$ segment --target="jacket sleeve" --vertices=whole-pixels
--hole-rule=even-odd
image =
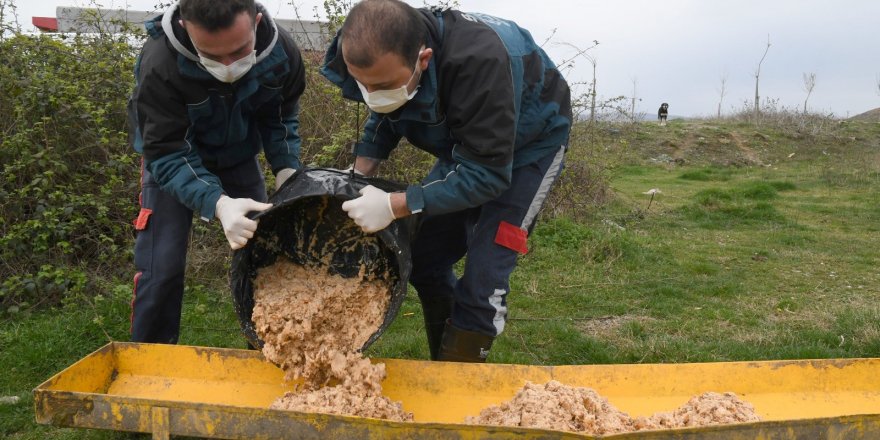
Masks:
[[[393,130],[390,123],[386,117],[370,111],[370,115],[365,125],[363,135],[360,142],[355,145],[354,150],[355,156],[361,156],[383,160],[388,159],[390,153],[398,144],[402,136]]]
[[[302,165],[300,157],[301,147],[301,139],[298,132],[299,128],[299,100],[305,90],[305,70],[300,53],[294,44],[285,37],[284,41],[289,60],[290,70],[284,79],[279,95],[274,99],[263,105],[259,111],[258,125],[266,158],[275,174],[285,168],[301,169]]]
[[[132,98],[146,167],[163,191],[167,192],[186,206],[196,212],[207,221],[214,217],[215,206],[222,193],[220,179],[205,168],[193,142],[195,137],[190,132],[190,123],[185,102],[180,99],[181,93],[172,86],[168,76],[168,66],[161,65],[162,59],[152,54],[155,45],[145,45],[144,51],[135,71],[137,83]]]
[[[448,40],[443,50],[451,55],[440,66],[440,101],[446,103],[446,119],[453,137],[457,142],[452,155],[454,163],[441,179],[428,182],[420,186],[410,186],[407,191],[407,204],[411,212],[424,212],[432,215],[455,211],[481,205],[497,197],[510,186],[517,127],[517,105],[521,92],[515,85],[510,58],[503,43],[494,31],[483,25],[475,25],[469,29],[464,29],[458,38]]]
[[[412,213],[424,212],[426,214],[434,215],[457,211],[481,205],[498,197],[510,184],[510,176],[512,172],[512,161],[503,167],[486,166],[460,154],[455,150],[453,154],[453,162],[442,161],[433,169],[431,174],[438,177],[427,181],[420,185],[410,185],[406,191],[407,206]]]

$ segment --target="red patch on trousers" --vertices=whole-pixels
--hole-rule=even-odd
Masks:
[[[146,229],[149,219],[152,213],[152,209],[141,208],[138,216],[133,223],[136,230],[140,231]]]
[[[527,238],[528,234],[526,230],[505,221],[501,221],[495,237],[495,243],[525,255],[528,251],[527,244]]]

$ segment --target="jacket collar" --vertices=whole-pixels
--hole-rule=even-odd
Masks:
[[[186,30],[179,23],[179,5],[175,4],[162,15],[146,23],[146,27],[149,35],[155,39],[165,34],[171,47],[179,54],[178,63],[181,73],[187,76],[199,79],[213,78],[201,65],[198,56]],[[262,13],[263,17],[257,27],[256,58],[256,64],[246,76],[261,75],[270,70],[276,70],[276,66],[287,61],[288,57],[281,44],[278,44],[279,32],[276,23],[261,4],[257,3],[257,12]]]
[[[161,23],[162,29],[167,36],[171,45],[182,55],[193,61],[199,62],[199,58],[186,30],[179,23],[180,14],[179,11],[179,4],[175,4],[163,14]],[[257,55],[257,63],[266,58],[272,51],[277,42],[278,36],[277,26],[275,22],[261,4],[256,3],[257,13],[262,13],[263,17],[257,27],[257,41],[256,45]]]

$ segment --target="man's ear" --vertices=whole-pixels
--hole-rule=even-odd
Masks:
[[[428,68],[428,65],[433,55],[433,48],[425,48],[422,52],[419,58],[419,68],[424,71]]]
[[[264,15],[260,12],[261,13],[257,13],[255,17],[255,28],[260,23],[263,16]]]
[[[181,27],[186,28],[186,23],[183,19],[179,19],[178,21]]]

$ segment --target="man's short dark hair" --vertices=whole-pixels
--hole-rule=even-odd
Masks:
[[[346,62],[361,68],[371,67],[378,57],[386,53],[390,53],[400,56],[405,63],[415,65],[418,57],[419,50],[425,41],[426,28],[417,10],[407,4],[397,0],[362,0],[351,9],[341,29],[341,38]]]
[[[256,17],[256,6],[254,0],[180,0],[179,5],[180,15],[183,20],[192,22],[205,29],[210,32],[230,27],[238,16],[243,12],[247,12],[252,19]]]

